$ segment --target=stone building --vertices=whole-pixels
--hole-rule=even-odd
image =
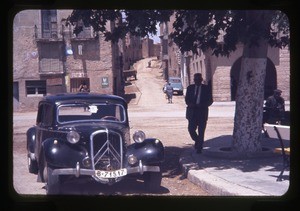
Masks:
[[[161,51],[160,53],[161,53],[160,57],[162,61],[163,72],[164,74],[164,79],[166,80],[170,77],[178,77],[182,76],[183,77],[182,71],[183,71],[181,67],[182,67],[183,63],[181,62],[182,60],[182,55],[180,51],[178,46],[169,38],[169,34],[173,31],[173,29],[172,25],[175,20],[175,16],[174,15],[170,17],[170,22],[161,23],[160,26]]]
[[[142,59],[142,41],[140,37],[132,36],[131,34],[127,34],[125,38],[124,47],[123,45],[124,52],[122,53],[123,55],[123,69],[125,70],[129,70],[135,62],[141,59]]]
[[[13,23],[13,89],[14,109],[20,110],[27,109],[36,109],[38,101],[44,96],[51,94],[69,92],[78,92],[79,85],[84,82],[88,85],[91,92],[120,95],[124,94],[124,85],[122,76],[123,66],[128,65],[126,61],[135,60],[141,56],[141,53],[135,53],[131,59],[132,50],[127,52],[125,40],[120,40],[119,43],[114,43],[105,41],[103,33],[95,34],[91,27],[83,27],[83,31],[77,36],[71,32],[74,30],[69,26],[65,26],[63,19],[70,15],[73,10],[23,10],[15,15]],[[115,22],[108,22],[106,28],[111,31],[114,26]],[[140,48],[135,48],[139,51]]]
[[[142,40],[142,58],[157,57],[161,56],[160,55],[160,51],[161,49],[160,44],[154,44],[154,41],[151,39],[147,37],[143,39]]]
[[[198,55],[190,52],[183,54],[180,52],[178,47],[168,36],[173,30],[172,26],[175,17],[173,15],[168,22],[160,24],[160,35],[162,45],[161,56],[164,72],[165,79],[167,80],[169,76],[177,76],[181,77],[185,88],[190,84],[193,83],[193,74],[199,72],[203,74],[205,84],[212,79],[212,93],[214,101],[235,101],[236,92],[240,69],[241,67],[241,59],[243,51],[243,44],[237,45],[237,50],[228,57],[219,57],[213,56],[211,51],[203,52],[199,50]],[[290,54],[288,49],[284,48],[282,49],[269,47],[268,52],[265,85],[265,99],[269,96],[273,94],[273,90],[277,88],[283,90],[282,95],[285,100],[290,100]]]

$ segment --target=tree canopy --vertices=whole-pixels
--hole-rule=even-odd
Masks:
[[[156,24],[170,21],[171,15],[175,14],[175,20],[173,26],[173,30],[170,35],[173,40],[179,47],[182,52],[193,51],[195,54],[200,49],[204,51],[210,48],[215,56],[227,56],[232,52],[236,50],[236,44],[240,43],[254,45],[258,45],[257,41],[260,37],[268,40],[270,46],[282,48],[289,45],[290,36],[289,29],[289,21],[287,16],[284,12],[277,10],[266,11],[265,15],[271,16],[271,25],[267,26],[263,26],[256,21],[252,22],[248,15],[250,10],[74,10],[71,15],[67,18],[67,24],[71,24],[75,26],[74,33],[77,34],[81,31],[83,26],[92,26],[95,32],[103,32],[107,41],[117,42],[119,38],[124,38],[127,33],[136,36],[146,37],[149,34],[157,34]],[[107,21],[115,21],[116,25],[111,31],[105,28]]]

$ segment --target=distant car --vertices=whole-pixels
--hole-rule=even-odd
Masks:
[[[183,87],[182,82],[180,77],[169,77],[169,80],[168,81],[173,88],[173,92],[175,92],[179,95],[183,95]]]
[[[148,191],[155,191],[160,187],[162,176],[161,168],[160,167],[164,159],[164,147],[160,140],[153,138],[145,138],[144,132],[140,131],[136,131],[133,135],[134,143],[131,144],[127,108],[127,103],[123,98],[113,95],[105,95],[89,93],[81,93],[73,94],[72,93],[51,96],[47,96],[39,102],[36,123],[37,124],[27,130],[27,141],[28,163],[29,173],[37,174],[38,182],[45,182],[47,194],[60,194],[62,191],[62,184],[67,181],[74,180],[86,177],[87,179],[91,178],[98,182],[105,184],[113,184],[118,182],[130,175],[143,180]]]

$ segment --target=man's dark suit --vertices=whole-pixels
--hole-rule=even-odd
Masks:
[[[208,117],[208,107],[213,103],[211,91],[211,86],[202,84],[201,87],[200,102],[197,106],[195,103],[195,97],[196,99],[195,92],[195,84],[191,84],[193,85],[188,86],[186,92],[185,101],[187,105],[186,112],[186,117],[189,121],[188,130],[191,137],[195,142],[195,148],[198,150],[202,150],[206,125]],[[198,135],[196,132],[198,126]]]

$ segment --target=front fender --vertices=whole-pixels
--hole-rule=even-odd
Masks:
[[[27,139],[27,148],[28,152],[33,153],[35,152],[36,135],[36,128],[34,127],[32,127],[28,129],[26,133]]]
[[[82,162],[83,158],[85,158],[87,154],[87,152],[82,146],[75,144],[71,144],[63,139],[49,138],[42,143],[45,157],[45,161],[52,166],[60,168],[73,168],[75,167],[77,162],[79,162],[79,163],[82,168]]]
[[[161,141],[157,139],[153,138],[147,138],[149,139],[145,139],[142,143],[134,143],[127,148],[126,157],[130,155],[134,155],[138,160],[142,160],[143,164],[149,165],[154,164],[160,163],[164,161],[164,147]]]

